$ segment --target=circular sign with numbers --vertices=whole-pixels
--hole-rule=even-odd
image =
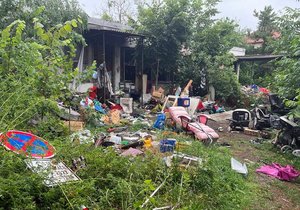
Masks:
[[[12,151],[18,154],[23,154],[28,157],[35,158],[52,158],[55,154],[55,148],[51,145],[45,140],[39,137],[27,132],[18,131],[14,130],[11,130],[7,132],[0,135],[0,141],[3,146],[7,149]]]

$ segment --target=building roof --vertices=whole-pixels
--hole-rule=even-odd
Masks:
[[[267,61],[283,57],[283,55],[253,55],[251,56],[236,56],[237,62],[248,61]]]
[[[110,21],[106,21],[101,19],[90,17],[88,19],[88,29],[103,30],[109,31],[126,32],[133,31],[133,28],[128,25],[123,24],[121,23]]]
[[[261,38],[255,39],[248,37],[246,37],[245,41],[246,43],[251,45],[252,44],[263,44],[264,42],[265,41]]]

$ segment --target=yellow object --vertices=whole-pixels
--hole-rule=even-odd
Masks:
[[[111,118],[111,122],[114,124],[120,124],[120,111],[118,110],[111,110],[110,112]]]
[[[152,147],[152,137],[150,136],[146,136],[144,140],[144,146],[145,148],[149,148]]]

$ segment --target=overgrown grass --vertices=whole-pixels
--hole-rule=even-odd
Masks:
[[[0,155],[4,158],[0,159],[0,208],[7,209],[11,208],[20,209],[75,209],[83,205],[87,206],[91,209],[138,209],[141,205],[160,184],[165,180],[165,184],[143,209],[172,205],[178,205],[177,209],[242,209],[248,206],[252,197],[253,186],[249,180],[231,170],[230,163],[230,154],[228,149],[215,147],[205,147],[200,142],[196,142],[191,138],[184,135],[178,135],[174,133],[159,133],[158,139],[168,136],[173,137],[180,141],[193,141],[192,145],[183,148],[179,151],[203,158],[203,164],[198,167],[190,167],[185,170],[179,167],[176,163],[170,168],[166,167],[161,154],[146,151],[145,156],[133,158],[121,157],[111,148],[95,148],[91,145],[71,145],[67,139],[58,139],[53,142],[57,150],[56,160],[63,161],[70,166],[71,159],[83,155],[87,162],[87,169],[81,169],[78,173],[82,180],[77,182],[62,185],[58,187],[48,188],[44,186],[40,177],[27,169],[22,157],[0,148]]]

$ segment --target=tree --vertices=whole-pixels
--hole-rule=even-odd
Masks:
[[[180,56],[180,50],[184,42],[186,42],[189,31],[190,20],[188,14],[190,8],[190,4],[188,0],[182,0],[178,1],[172,0],[167,0],[162,3],[158,3],[154,2],[151,6],[149,5],[145,7],[140,7],[137,21],[135,22],[135,26],[138,32],[145,35],[144,49],[145,65],[149,67],[152,73],[156,78],[156,73],[158,68],[161,75],[168,75],[169,79],[171,79],[171,75],[177,70],[177,62]]]
[[[107,0],[107,2],[103,5],[105,5],[100,15],[102,19],[106,20],[119,22],[122,23],[127,23],[129,19],[130,19],[134,16],[136,8],[136,5],[134,0]]]
[[[0,75],[1,79],[0,84],[2,101],[0,105],[0,125],[3,130],[23,128],[35,128],[30,126],[30,121],[34,119],[43,120],[36,126],[43,126],[43,122],[48,122],[52,119],[58,120],[55,110],[57,109],[56,100],[62,96],[62,90],[66,89],[76,74],[72,67],[77,41],[73,35],[72,30],[77,27],[81,20],[77,20],[68,21],[63,24],[57,25],[49,29],[45,29],[43,25],[36,16],[33,20],[33,35],[24,37],[27,25],[25,21],[17,20],[12,23],[0,32],[0,55],[1,59],[0,66]],[[55,122],[50,128],[37,129],[35,133],[44,135],[45,129],[53,129],[54,132],[58,132],[59,123]],[[46,117],[48,121],[43,121]]]
[[[259,11],[254,10],[254,16],[258,18],[259,22],[258,21],[258,26],[257,31],[258,33],[270,35],[276,28],[275,19],[276,21],[276,16],[277,16],[273,9],[271,5],[264,7],[264,10],[257,12]]]
[[[299,61],[300,51],[300,37],[299,33],[300,27],[300,9],[295,9],[287,8],[282,16],[278,20],[278,25],[281,32],[281,37],[278,41],[273,43],[273,47],[275,48],[275,53],[282,54],[285,56],[276,62],[276,68],[273,74],[273,81],[272,85],[273,89],[277,91],[282,97],[290,99],[296,99],[296,101],[288,101],[288,105],[289,105],[295,108],[292,114],[300,119],[300,65]]]
[[[41,24],[43,24],[46,29],[48,29],[58,24],[61,24],[69,20],[80,18],[85,24],[87,15],[81,8],[76,0],[1,0],[0,5],[0,29],[4,28],[14,21],[18,19],[26,21],[29,24],[26,28],[26,33],[30,33],[33,31],[33,27],[32,22],[35,17],[39,16],[39,20]],[[86,26],[82,23],[81,27]]]
[[[198,95],[203,95],[207,93],[207,87],[212,84],[216,90],[216,95],[220,100],[227,101],[231,101],[238,100],[239,92],[239,86],[236,79],[236,76],[233,71],[233,64],[234,58],[228,54],[229,50],[234,46],[242,46],[242,35],[237,30],[237,24],[228,19],[216,21],[215,23],[210,23],[202,29],[196,29],[191,36],[189,45],[192,52],[190,56],[183,56],[182,60],[181,71],[182,76],[181,80],[185,80],[192,75],[194,82],[194,92]]]
[[[259,53],[269,53],[273,51],[274,50],[270,49],[271,43],[273,41],[272,34],[273,32],[277,31],[276,20],[277,14],[276,14],[271,6],[266,6],[265,5],[264,10],[257,12],[259,11],[254,10],[254,16],[258,18],[258,25],[257,29],[254,34],[255,37],[258,38],[262,38],[264,41],[263,45],[260,51],[262,51]]]

